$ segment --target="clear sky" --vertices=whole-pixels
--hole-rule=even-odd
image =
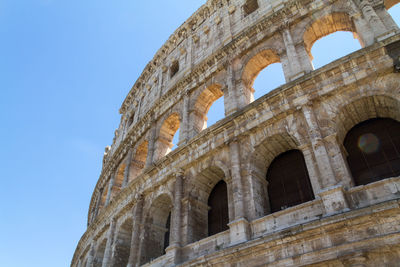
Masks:
[[[56,267],[69,266],[78,241],[86,228],[87,214],[90,198],[100,173],[104,148],[111,143],[120,119],[118,111],[123,100],[147,63],[172,32],[180,25],[205,1],[201,0],[138,1],[126,0],[111,1],[77,0],[62,1],[52,0],[0,0],[0,93],[0,113],[2,149],[0,156],[0,219],[0,267]],[[316,68],[335,58],[359,48],[350,33],[347,37],[338,35],[332,49],[332,40],[317,42],[315,48],[322,45],[321,51],[313,51]],[[277,64],[264,70],[254,84],[257,98],[283,82],[281,66]],[[210,125],[218,119],[218,107],[213,106],[208,116]],[[400,16],[399,5],[390,10],[398,20]],[[339,50],[344,54],[324,53],[329,45],[332,50]],[[345,46],[338,49],[338,44]]]

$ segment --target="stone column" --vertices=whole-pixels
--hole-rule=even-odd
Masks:
[[[81,263],[82,265],[81,260],[82,259],[78,259],[78,262],[76,266],[79,267],[81,267]]]
[[[102,187],[99,191],[98,199],[97,200],[95,210],[94,215],[92,219],[92,223],[94,221],[97,216],[99,211],[99,207],[100,205],[103,192],[104,189]]]
[[[224,96],[225,115],[226,116],[230,115],[235,112],[239,109],[239,100],[237,96],[236,89],[237,91],[233,62],[229,62],[228,64],[227,62],[227,72],[226,70],[227,75],[226,80],[227,86],[227,90],[224,91],[228,93]]]
[[[325,144],[321,134],[317,119],[311,106],[306,105],[302,107],[302,109],[308,128],[308,132],[319,172],[321,185],[321,192],[317,193],[322,200],[324,205],[326,215],[330,215],[342,212],[348,209],[348,205],[344,194],[343,185],[337,182],[331,165],[330,158],[327,152]]]
[[[371,31],[369,26],[365,19],[363,18],[361,14],[354,14],[352,17],[355,27],[357,33],[358,39],[363,47],[371,45],[374,43],[374,33]]]
[[[180,261],[181,236],[182,233],[181,228],[182,205],[183,191],[183,185],[184,175],[183,171],[179,171],[176,175],[175,187],[174,190],[174,203],[172,211],[171,222],[171,226],[170,245],[166,250],[167,254],[170,254],[173,259],[174,264],[178,264]]]
[[[305,58],[303,53],[300,58],[297,52],[296,53],[296,48],[293,41],[290,31],[289,27],[286,24],[285,26],[281,28],[281,31],[284,42],[286,48],[286,52],[288,61],[288,66],[290,70],[289,80],[290,81],[295,79],[299,77],[312,70],[312,65],[307,55],[307,58]],[[301,58],[302,60],[301,65],[299,59]]]
[[[320,177],[319,173],[318,168],[315,163],[317,163],[316,162],[311,145],[307,144],[299,147],[303,154],[305,162],[309,176],[311,185],[314,193],[314,195],[318,195],[321,191],[321,186],[322,182],[320,181]]]
[[[370,2],[370,0],[361,0],[360,3],[360,8],[362,12],[363,15],[368,22],[372,31],[373,31],[375,38],[379,41],[386,38],[385,34],[387,30],[385,26],[375,11],[374,8]]]
[[[114,219],[112,219],[110,223],[109,229],[107,235],[107,241],[103,259],[102,263],[102,267],[109,267],[111,262],[112,250],[112,246],[114,242],[113,243],[115,229],[115,225],[116,223]]]
[[[183,100],[183,108],[181,132],[179,138],[180,139],[179,142],[178,146],[187,142],[189,138],[189,127],[190,129],[189,120],[189,103],[190,99],[188,91],[187,93],[186,91]]]
[[[139,265],[140,261],[138,253],[139,252],[140,238],[140,225],[142,221],[143,213],[143,208],[144,200],[143,196],[139,196],[138,200],[137,198],[136,204],[132,210],[133,214],[133,225],[131,241],[130,252],[128,263],[127,267],[133,267]]]
[[[387,29],[394,31],[398,30],[399,28],[399,27],[393,19],[392,17],[386,9],[384,5],[382,4],[383,5],[379,6],[378,10],[376,10],[377,15],[379,16],[382,22],[383,22]]]
[[[348,167],[347,161],[344,156],[346,152],[342,144],[339,144],[338,139],[336,134],[334,134],[324,138],[328,153],[330,156],[335,175],[339,179],[339,183],[348,188],[353,186],[352,176],[350,171]]]
[[[86,264],[87,265],[83,267],[92,267],[94,262],[95,250],[95,248],[96,244],[94,240],[91,244],[91,246],[88,254],[88,258]]]
[[[232,245],[243,242],[249,240],[249,224],[245,216],[244,206],[243,187],[242,183],[240,159],[239,144],[236,139],[229,144],[231,165],[232,179],[233,202],[234,204],[234,220],[229,223],[231,243]]]
[[[126,166],[124,172],[124,179],[122,184],[122,188],[126,187],[129,182],[129,177],[130,167],[133,155],[133,149],[130,149],[127,156],[126,163],[125,162]]]
[[[105,206],[107,206],[111,200],[112,195],[112,191],[115,181],[115,175],[116,177],[115,171],[112,175],[112,176],[109,182],[107,195],[105,203]]]
[[[149,136],[148,147],[148,153],[146,161],[145,168],[151,166],[153,163],[154,154],[156,138],[156,123],[152,123],[150,130]]]

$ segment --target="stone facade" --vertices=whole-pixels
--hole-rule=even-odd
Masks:
[[[111,147],[106,148],[102,172],[93,193],[88,215],[88,228],[79,242],[71,263],[71,267],[148,266],[398,266],[400,259],[400,176],[389,176],[367,184],[357,185],[348,162],[344,140],[354,126],[374,118],[388,118],[400,122],[400,30],[386,10],[400,1],[358,0],[209,0],[180,27],[176,30],[148,64],[120,108],[121,120]],[[273,212],[268,194],[269,183],[266,178],[269,167],[280,154],[293,150],[300,151],[303,156],[313,195],[311,200]],[[315,71],[311,62],[311,48],[315,41],[335,31],[351,31],[363,48]],[[229,221],[227,230],[208,236],[209,197],[215,185],[222,180],[226,183]],[[254,101],[252,85],[258,73],[268,65],[281,62],[287,83]],[[213,102],[224,95],[225,118],[207,129],[207,113]],[[180,128],[179,147],[172,151],[172,138]]]

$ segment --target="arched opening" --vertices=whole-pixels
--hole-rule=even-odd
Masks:
[[[280,59],[277,53],[271,49],[267,49],[259,52],[249,60],[244,68],[242,76],[242,81],[244,88],[244,93],[248,104],[254,101],[255,97],[254,93],[255,91],[253,87],[255,80],[258,76],[262,70],[266,69],[266,71],[262,73],[262,77],[257,84],[260,92],[257,92],[256,96],[259,97],[265,94],[273,87],[269,84],[282,84],[286,82],[281,79],[283,72],[281,64],[275,65],[268,68],[267,67],[275,63],[280,63]],[[273,75],[277,73],[281,73],[275,77]],[[272,73],[268,71],[273,70]]]
[[[112,189],[111,199],[117,195],[120,191],[121,190],[124,178],[124,174],[126,166],[126,165],[123,161],[119,166],[115,175],[115,179]]]
[[[148,152],[148,142],[149,141],[145,140],[137,147],[133,158],[132,159],[129,171],[129,182],[139,175],[145,166],[147,156]]]
[[[126,267],[128,263],[130,253],[130,249],[132,233],[133,221],[132,219],[129,219],[123,223],[120,228],[117,234],[115,241],[115,250],[113,258],[112,265],[114,267]]]
[[[170,76],[171,78],[175,76],[179,70],[179,63],[178,61],[174,61],[171,66],[170,69]]]
[[[261,71],[256,78],[254,82],[254,100],[255,100],[261,97],[276,88],[286,83],[285,77],[283,71],[282,64],[280,63],[273,63],[268,66]]]
[[[326,58],[316,65],[324,64],[328,61],[329,62],[338,57],[344,56],[347,51],[352,51],[356,48],[362,47],[363,43],[357,34],[354,24],[349,15],[345,13],[337,13],[333,13],[326,16],[315,21],[308,27],[303,36],[304,43],[311,60],[313,60],[313,54],[311,52],[315,42],[326,36],[341,31],[353,33],[354,38],[358,39],[359,43],[359,47],[344,34],[335,34],[328,38],[326,42],[320,42],[326,45],[321,48],[317,47],[316,51],[322,51],[317,55],[323,54]],[[343,43],[343,37],[346,41],[344,46],[342,43]],[[346,51],[340,52],[345,46]],[[338,50],[338,45],[343,46]],[[335,57],[330,56],[335,54]]]
[[[141,260],[141,264],[144,264],[165,254],[165,250],[169,245],[170,221],[171,212],[172,206],[172,202],[169,196],[164,194],[158,197],[153,203],[149,210],[145,220],[144,229],[144,236],[142,241]]]
[[[95,255],[93,263],[93,267],[102,267],[102,264],[105,250],[107,242],[107,239],[104,239],[99,245],[95,254]]]
[[[244,15],[246,16],[252,13],[258,9],[259,8],[258,1],[256,0],[246,0],[246,1],[243,7]]]
[[[101,196],[99,208],[100,210],[104,208],[105,206],[106,201],[108,193],[108,186],[105,186],[103,190],[102,189],[102,194]]]
[[[348,154],[347,161],[354,180],[355,185],[363,185],[383,179],[391,177],[395,177],[400,175],[400,122],[387,118],[377,118],[365,121],[354,126],[347,134],[344,140],[344,146]]]
[[[385,0],[384,3],[387,10],[388,8],[388,10],[395,6],[399,3],[400,3],[400,1],[398,0]]]
[[[312,63],[315,69],[317,69],[333,61],[349,54],[362,48],[359,42],[355,40],[354,35],[350,32],[339,31],[328,35],[316,41],[312,47],[311,53],[312,59],[313,57]]]
[[[398,27],[400,24],[400,1],[398,0],[388,0],[386,1],[385,2],[385,6],[388,12],[391,16],[394,21],[397,25]]]
[[[198,97],[196,103],[195,103],[190,115],[190,118],[193,123],[193,131],[192,136],[200,132],[208,127],[208,124],[211,125],[220,119],[224,118],[224,110],[222,86],[217,84],[214,84],[205,88]],[[207,115],[209,114],[211,123],[207,123],[209,122]],[[213,109],[219,110],[219,113],[214,112]]]
[[[231,199],[231,194],[229,186],[227,186],[224,172],[221,168],[214,166],[202,170],[195,176],[188,186],[193,189],[189,191],[190,208],[186,221],[188,231],[186,243],[192,243],[217,233],[226,228],[217,228],[209,229],[213,221],[218,220],[218,216],[222,214],[216,214],[219,210],[224,209],[224,221],[221,223],[216,223],[216,225],[226,225],[229,221],[229,217],[228,215],[233,216],[233,205]],[[214,201],[218,201],[218,197],[224,198],[226,197],[225,205],[218,207],[219,203],[214,204]],[[222,192],[222,196],[218,195]],[[227,209],[228,214],[225,213]]]
[[[291,150],[281,154],[274,159],[270,165],[267,172],[268,190],[268,194],[271,213],[279,211],[314,199],[314,196],[309,177],[304,158],[302,152],[298,150]]]
[[[156,161],[160,159],[164,156],[171,152],[173,147],[174,147],[173,141],[174,137],[178,130],[180,126],[180,118],[178,114],[174,113],[171,115],[165,120],[160,129],[159,135],[156,144],[156,150],[154,154],[155,158],[155,162]]]
[[[210,236],[224,231],[229,229],[228,225],[229,221],[228,206],[228,199],[227,186],[225,182],[222,180],[217,183],[211,192],[208,201],[209,210],[208,213],[208,236]]]

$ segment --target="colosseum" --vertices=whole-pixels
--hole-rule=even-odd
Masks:
[[[147,65],[120,107],[121,121],[112,144],[105,150],[102,172],[94,189],[88,212],[88,228],[78,243],[70,267],[200,266],[400,266],[400,30],[387,10],[400,1],[389,0],[208,0],[172,34]],[[311,48],[318,39],[338,31],[352,32],[362,48],[316,70],[313,66]],[[276,62],[281,63],[286,83],[254,101],[253,82],[262,69]],[[222,96],[224,100],[225,117],[207,129],[207,114],[211,105]],[[179,142],[177,148],[172,150],[172,139],[179,128]]]

